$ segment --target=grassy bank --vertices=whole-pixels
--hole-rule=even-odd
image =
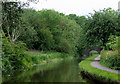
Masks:
[[[29,57],[28,56],[29,60],[28,58],[29,62],[28,66],[29,65],[32,65],[45,63],[56,62],[60,61],[66,58],[69,59],[73,59],[71,58],[73,57],[68,54],[58,52],[52,51],[47,51],[43,52],[37,51],[29,51],[25,52],[27,53]]]
[[[110,72],[96,68],[91,66],[91,63],[94,59],[95,58],[99,55],[95,55],[93,56],[92,56],[88,58],[87,59],[82,61],[82,62],[79,63],[80,68],[80,72],[89,79],[94,80],[96,82],[103,82],[101,83],[105,82],[103,83],[108,82],[112,83],[113,82],[118,83],[119,82],[120,84],[120,75],[119,75],[115,73]]]

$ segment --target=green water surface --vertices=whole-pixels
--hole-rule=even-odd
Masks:
[[[27,70],[20,72],[22,71],[17,71],[13,73],[10,75],[4,75],[3,73],[3,83],[6,82],[15,82],[17,84],[17,82],[21,84],[23,83],[21,82],[86,82],[85,79],[84,81],[80,75],[79,71],[78,62],[75,60],[65,60],[63,61],[62,61],[58,63],[49,63],[41,65],[36,65],[31,67]]]

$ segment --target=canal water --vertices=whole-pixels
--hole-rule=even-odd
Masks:
[[[17,71],[10,75],[7,75],[3,74],[3,82],[14,82],[15,84],[19,83],[17,84],[22,84],[24,82],[82,82],[82,83],[87,81],[83,79],[82,78],[80,74],[79,67],[78,64],[80,63],[75,60],[65,60],[63,61],[62,61],[58,63],[49,63],[41,65],[36,65],[31,67],[27,70],[20,72],[22,71]]]

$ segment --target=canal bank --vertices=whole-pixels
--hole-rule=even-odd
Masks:
[[[94,60],[95,58],[99,56],[100,55],[96,55],[92,56],[88,58],[85,60],[84,60],[81,62],[79,64],[81,74],[86,78],[90,80],[93,80],[95,84],[96,83],[117,83],[115,84],[120,83],[120,74],[110,72],[105,70],[99,69],[95,67],[94,68],[91,64]]]

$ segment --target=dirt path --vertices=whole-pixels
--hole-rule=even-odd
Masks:
[[[94,59],[95,60],[91,62],[91,65],[94,67],[98,68],[102,70],[104,70],[115,73],[120,74],[120,71],[111,69],[101,65],[99,62],[100,58],[100,54],[98,57]]]

